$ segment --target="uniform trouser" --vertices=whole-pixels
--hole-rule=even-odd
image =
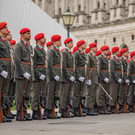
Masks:
[[[98,106],[100,106],[104,107],[106,103],[108,106],[109,104],[109,98],[108,97],[100,86],[99,85],[98,96]],[[109,85],[110,87],[109,83],[101,83],[101,84],[103,87],[107,92],[109,95]]]
[[[45,93],[47,93],[46,88],[47,90],[46,84],[47,84],[45,80],[43,82],[42,79],[40,83],[40,81],[34,81],[33,84],[33,91],[32,98],[32,102],[31,106],[33,111],[37,111],[38,109],[38,105],[39,103],[40,102],[42,102],[42,104],[46,105],[46,98],[47,94]],[[39,93],[40,95],[40,101],[39,102],[39,98]],[[40,89],[40,92],[39,91]]]
[[[118,95],[120,88],[120,84],[118,83],[111,83],[110,86],[110,96],[111,96],[113,100],[110,100],[109,98],[109,105],[111,106],[115,106],[116,102],[117,97],[118,99]]]
[[[3,104],[8,105],[10,105],[9,94],[8,95],[9,91],[10,83],[10,79],[4,79],[3,88]]]
[[[16,83],[15,85],[16,81],[15,83],[14,79],[11,79],[10,81],[10,85],[8,94],[10,99],[10,103],[12,101],[11,98],[14,97],[15,97],[15,87]]]
[[[72,86],[73,86],[72,82],[68,81],[69,82],[63,82],[62,85],[61,95],[60,99],[61,109],[67,110],[66,109],[68,108],[66,108],[69,101],[69,105],[70,103],[70,98],[72,90]]]
[[[16,79],[16,110],[19,111],[20,111],[22,104],[22,97],[24,94],[24,101],[23,101],[26,106],[28,106],[29,102],[30,95],[31,91],[31,88],[32,82],[28,80],[22,79]],[[24,90],[24,86],[25,84],[25,88]]]
[[[130,84],[129,87],[127,95],[127,103],[128,105],[132,105],[133,104],[133,100],[135,100],[135,84]]]
[[[98,84],[93,84],[89,86],[87,86],[86,102],[86,108],[88,109],[92,109],[95,103],[95,100],[97,93]]]
[[[74,86],[73,97],[74,97],[73,102],[73,106],[74,108],[78,108],[79,106],[79,92],[80,94],[80,102],[81,104],[81,99],[84,95],[82,94],[84,94],[85,82],[83,82],[83,83],[77,80]]]
[[[126,83],[122,83],[119,91],[118,99],[118,103],[121,105],[125,104],[124,103],[124,99],[126,99],[126,95],[124,95],[125,91],[125,86],[126,88],[126,94],[127,92],[128,87],[126,87],[127,84]],[[124,96],[125,96],[125,97],[124,98]]]
[[[47,110],[52,110],[54,100],[54,96],[57,96],[56,92],[57,94],[59,90],[59,88],[60,82],[58,82],[53,79],[49,82],[48,81],[48,86],[47,97],[47,101],[46,106]]]

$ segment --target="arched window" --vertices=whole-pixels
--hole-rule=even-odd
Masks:
[[[134,40],[134,34],[132,34],[131,39]]]
[[[93,41],[96,43],[97,43],[97,40]]]

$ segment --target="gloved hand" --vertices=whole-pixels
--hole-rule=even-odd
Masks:
[[[91,84],[91,80],[89,80],[85,83],[90,86]]]
[[[119,78],[118,81],[118,83],[121,83],[122,81],[123,80]]]
[[[103,80],[107,83],[110,81],[108,80],[110,79],[106,78]]]
[[[0,73],[2,77],[7,78],[8,74],[9,73],[3,70],[1,73]]]
[[[82,82],[84,82],[85,78],[83,77],[79,77],[78,80]]]
[[[135,80],[133,80],[132,83],[135,84]]]
[[[40,80],[44,80],[46,76],[42,74],[39,78]]]
[[[56,81],[59,81],[60,77],[56,75],[54,78]]]
[[[76,81],[74,80],[76,79],[72,76],[68,79],[72,82]]]
[[[31,75],[28,73],[26,72],[22,75],[28,80],[29,80]]]
[[[130,82],[127,78],[125,82],[125,83],[129,83]]]

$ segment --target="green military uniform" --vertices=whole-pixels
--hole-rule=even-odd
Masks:
[[[47,64],[46,66],[47,62],[47,54],[45,50],[38,45],[36,45],[36,47],[34,49],[34,56],[33,60],[34,64],[34,74],[35,80],[33,82],[33,89],[32,104],[32,110],[34,111],[38,111],[39,107],[38,109],[39,99],[39,89],[40,91],[40,100],[41,104],[44,109],[46,108],[46,104],[47,90],[46,92],[47,86],[47,79],[46,70]],[[42,75],[45,75],[46,76],[45,80],[40,80],[40,76]],[[41,84],[41,88],[40,86]]]
[[[93,85],[87,86],[87,92],[86,101],[87,99],[86,103],[86,107],[88,110],[87,114],[90,115],[95,115],[97,114],[93,112],[93,108],[95,103],[95,99],[97,94],[96,91],[97,93],[98,83],[98,70],[97,72],[98,68],[98,64],[97,66],[98,62],[96,56],[93,52],[90,52],[88,55],[88,62],[89,60],[88,65],[89,71],[88,69],[89,73],[89,79],[91,80],[92,84]]]
[[[117,82],[119,81],[117,80],[122,79],[122,65],[120,60],[115,56],[113,56],[113,57],[110,61],[110,84],[111,82],[110,87],[110,96],[111,96],[113,100],[110,100],[109,98],[109,104],[111,107],[111,112],[114,113],[115,103],[116,105],[116,100],[118,97],[117,98],[120,88],[120,83]]]
[[[54,96],[59,94],[55,94],[58,93],[59,89],[58,90],[61,80],[61,56],[60,52],[58,48],[55,47],[57,46],[53,46],[48,52],[48,69],[47,73],[48,71],[49,81],[48,85],[47,98],[47,103],[48,117],[50,118],[51,116],[54,99]],[[55,77],[57,76],[60,78],[57,82],[54,78]]]
[[[10,103],[9,96],[8,92],[9,92],[10,81],[11,75],[11,62],[10,51],[11,47],[8,42],[9,41],[7,41],[3,38],[0,36],[0,73],[3,71],[9,72],[8,73],[8,75],[6,79],[4,79],[3,90],[2,89],[3,93],[2,95],[3,97],[3,104],[7,107],[3,109],[5,110],[6,108],[10,107]],[[1,80],[3,77],[0,75]],[[4,115],[6,115],[5,112],[6,111],[4,111]],[[10,119],[10,116],[9,117]]]
[[[11,51],[12,55],[11,60],[12,58],[11,63],[11,78],[10,82],[9,95],[10,101],[12,105],[12,103],[15,97],[15,82],[14,75],[15,71],[14,73],[15,69],[14,60],[14,49],[15,48],[11,47]]]
[[[128,110],[129,110],[131,113],[132,109],[133,100],[135,100],[135,84],[133,82],[135,79],[135,62],[132,58],[131,61],[129,63],[129,75],[128,75],[130,82],[128,91],[127,96],[127,103],[129,106]]]
[[[109,81],[108,84],[106,81],[105,83],[105,78],[109,79],[109,72],[108,65],[108,61],[107,57],[102,54],[100,54],[102,55],[98,57],[99,65],[99,81],[101,84],[109,94]],[[108,107],[109,105],[109,103],[108,98],[101,87],[100,88],[98,94],[98,100],[99,112],[102,111],[103,111],[103,109],[105,106],[106,103]]]
[[[68,108],[67,107],[68,102],[70,105],[70,98],[69,96],[71,95],[71,91],[73,84],[72,80],[71,82],[70,79],[72,77],[74,77],[74,59],[72,54],[71,51],[66,48],[65,49],[62,53],[63,58],[62,71],[62,84],[61,99],[61,105],[62,115],[64,118],[66,113]]]
[[[77,115],[79,107],[79,102],[78,97],[79,99],[79,92],[80,94],[80,102],[82,105],[82,99],[84,99],[85,91],[86,93],[85,88],[85,81],[88,79],[84,77],[86,77],[85,67],[86,61],[86,59],[87,61],[86,56],[84,52],[83,53],[80,49],[74,53],[75,63],[75,76],[76,82],[74,86],[73,96],[74,98],[73,103],[74,111],[74,115],[77,116],[78,114]],[[82,82],[78,79],[81,77],[82,77],[86,79]]]
[[[118,104],[119,102],[119,109],[122,113],[124,101],[124,98],[125,98],[127,97],[124,97],[124,93],[125,89],[125,85],[129,85],[124,82],[128,79],[127,71],[128,65],[128,64],[127,60],[123,57],[120,58],[123,68],[123,76],[121,86],[119,93]],[[129,87],[126,87],[126,91],[127,93],[127,88]]]
[[[27,109],[28,105],[28,103],[30,96],[32,81],[33,77],[33,73],[31,69],[32,69],[31,66],[32,68],[31,56],[29,56],[33,54],[33,50],[32,46],[28,45],[29,44],[24,41],[25,40],[21,40],[16,44],[15,49],[15,71],[16,87],[16,103],[17,117],[19,117],[20,110],[22,105],[22,95],[24,95],[24,101],[25,109]],[[29,80],[28,80],[23,76],[26,72],[31,75]]]

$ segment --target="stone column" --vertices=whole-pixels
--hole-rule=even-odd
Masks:
[[[74,0],[74,12],[75,16],[74,25],[76,28],[78,25],[78,10],[79,4],[79,0]]]
[[[135,0],[129,0],[129,10],[128,17],[131,18],[135,17]]]
[[[110,20],[111,22],[115,21],[116,17],[115,19],[116,11],[116,7],[117,1],[115,0],[111,0],[112,4],[112,5],[110,9]]]
[[[66,1],[65,0],[61,0],[61,14],[62,14],[66,12]],[[63,25],[63,21],[61,17],[60,20],[60,24]]]
[[[93,10],[91,12],[91,22],[92,26],[94,24],[96,24],[97,14],[98,4],[98,0],[93,0]]]
[[[41,6],[42,10],[46,11],[46,3],[47,5],[46,0],[42,0],[42,5]]]
[[[84,25],[85,17],[85,10],[84,12],[85,6],[85,0],[81,0],[81,4],[80,2],[81,7],[81,11],[79,17],[79,25],[82,26]]]
[[[59,0],[55,0],[55,13],[54,17],[57,22],[59,22],[59,17],[58,19],[59,11]]]
[[[39,0],[35,0],[35,4],[39,6]]]
[[[100,0],[100,9],[98,11],[98,24],[100,24],[104,23],[105,15],[104,1],[105,0]]]
[[[117,21],[122,20],[123,16],[124,18],[125,12],[125,8],[123,4],[123,0],[119,0],[118,6],[116,10],[116,19]]]

